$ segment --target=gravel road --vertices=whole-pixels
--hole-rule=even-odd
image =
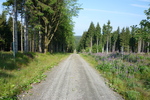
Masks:
[[[83,59],[77,54],[71,54],[67,59],[63,61],[57,66],[47,73],[46,72],[47,76],[46,80],[41,82],[41,83],[34,85],[33,84],[33,89],[29,90],[28,92],[21,95],[20,96],[20,100],[123,100],[121,96],[114,92],[106,85],[105,84],[104,80],[97,71],[93,68]]]

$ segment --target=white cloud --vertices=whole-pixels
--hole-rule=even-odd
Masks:
[[[136,4],[131,4],[131,6],[143,8],[149,8],[149,6],[142,5]]]
[[[135,16],[139,16],[144,17],[144,15],[137,14],[124,12],[112,11],[107,10],[95,9],[90,9],[86,8],[83,10],[89,11],[102,12],[108,13],[119,14],[130,15]]]

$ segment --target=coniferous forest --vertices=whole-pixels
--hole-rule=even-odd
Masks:
[[[16,54],[18,51],[27,52],[71,52],[73,51],[75,46],[74,41],[74,35],[73,30],[74,24],[72,20],[72,17],[78,15],[78,11],[80,10],[79,6],[80,6],[77,2],[77,0],[7,0],[7,2],[3,2],[3,7],[4,5],[5,9],[0,16],[0,50],[4,51],[8,51],[13,50]]]
[[[144,11],[144,12],[146,16],[146,19],[140,21],[138,25],[133,25],[128,27],[124,27],[122,28],[118,27],[117,30],[113,31],[113,27],[111,26],[111,22],[109,19],[107,23],[102,26],[98,23],[95,26],[93,22],[91,22],[89,27],[87,31],[84,32],[82,36],[78,45],[77,51],[83,53],[82,56],[86,58],[87,58],[90,63],[95,64],[95,67],[101,74],[103,76],[109,80],[105,83],[108,85],[115,91],[122,95],[125,100],[149,100],[150,96],[150,58],[149,54],[150,46],[150,8]]]
[[[80,52],[91,52],[89,53],[106,52],[108,55],[108,52],[120,52],[141,53],[141,52],[145,53],[149,53],[150,47],[150,9],[144,11],[145,15],[146,15],[147,19],[143,20],[142,19],[140,23],[139,21],[139,25],[135,25],[127,27],[123,27],[122,30],[119,26],[117,29],[118,30],[113,31],[112,32],[113,28],[111,25],[111,21],[109,19],[108,22],[106,24],[102,25],[101,26],[98,22],[96,26],[92,21],[87,31],[83,32],[83,34],[78,46],[77,50]]]
[[[5,2],[3,2],[4,10],[0,15],[0,87],[0,99],[17,100],[17,95],[21,93],[21,91],[29,90],[32,83],[38,83],[46,77],[43,74],[45,71],[50,69],[64,59],[70,55],[68,54],[60,53],[49,56],[48,52],[52,53],[63,52],[71,52],[75,51],[82,53],[81,56],[91,59],[88,61],[94,62],[95,66],[94,67],[109,81],[105,82],[115,91],[122,95],[125,100],[149,100],[150,96],[150,58],[149,54],[150,50],[150,8],[144,11],[146,18],[140,21],[138,25],[133,25],[126,27],[121,28],[119,27],[115,30],[114,30],[110,19],[105,24],[101,25],[100,23],[95,24],[91,22],[87,31],[84,31],[82,36],[75,37],[73,30],[74,26],[73,17],[78,16],[79,11],[83,8],[80,8],[81,5],[76,2],[79,0],[8,0]]]

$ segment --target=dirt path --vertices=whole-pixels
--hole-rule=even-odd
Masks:
[[[31,89],[28,93],[21,95],[20,100],[124,100],[119,95],[114,92],[109,88],[105,84],[103,79],[98,73],[96,70],[89,66],[90,65],[78,55],[76,54],[72,54],[65,60],[59,64],[60,65],[54,68],[48,74],[47,72],[47,76],[46,80],[37,85],[33,85],[33,89]]]

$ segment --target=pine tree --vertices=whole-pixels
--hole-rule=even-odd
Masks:
[[[109,47],[109,43],[111,36],[112,26],[110,26],[110,22],[109,19],[106,26],[104,23],[103,28],[103,34],[106,39],[106,53],[108,54],[109,49],[112,49]],[[104,40],[104,42],[105,42],[105,41]]]
[[[18,8],[17,9],[16,11],[21,12],[21,15],[24,16],[24,48],[24,52],[28,52],[29,45],[28,44],[30,41],[30,48],[33,48],[33,43],[35,48],[36,46],[35,37],[37,37],[38,35],[39,42],[36,43],[39,43],[39,50],[40,52],[45,51],[45,54],[48,50],[48,46],[49,46],[51,41],[53,41],[54,36],[57,35],[56,33],[58,29],[61,29],[62,25],[60,24],[64,24],[64,19],[67,24],[67,26],[68,28],[63,28],[67,30],[66,34],[70,34],[68,35],[72,40],[68,39],[67,36],[67,35],[65,35],[66,37],[63,38],[67,40],[63,40],[68,42],[64,43],[64,47],[69,45],[69,49],[70,47],[72,48],[74,44],[70,41],[73,41],[73,31],[73,27],[72,16],[77,16],[80,9],[79,6],[80,6],[77,2],[77,0],[66,0],[68,1],[60,0],[50,0],[52,1],[46,0],[23,0],[16,0],[17,2],[17,3],[14,7]],[[12,0],[8,0],[8,1],[3,3],[3,5],[7,6],[7,7],[14,5],[14,1]],[[29,31],[34,33],[34,35],[28,34]],[[34,30],[34,31],[29,30],[31,26]],[[11,7],[10,8],[9,10],[12,11]],[[31,39],[34,38],[34,41]],[[65,27],[67,27],[66,26],[62,26]],[[22,42],[21,45],[23,42],[23,40]],[[31,50],[34,51],[36,50]],[[22,35],[21,38],[22,39]],[[32,47],[31,45],[32,43]],[[23,47],[22,45],[21,47]],[[69,29],[69,32],[68,30]]]
[[[97,23],[96,30],[95,34],[96,32],[95,36],[96,34],[96,38],[97,44],[96,42],[97,46],[97,54],[99,51],[98,47],[99,45],[99,39],[101,39],[101,29],[99,23]]]
[[[92,53],[93,40],[93,37],[95,33],[95,27],[93,22],[91,22],[91,23],[88,30],[87,35],[88,33],[88,42],[90,45],[89,44],[90,49],[89,52]]]
[[[143,26],[143,32],[144,30],[143,37],[146,42],[147,40],[147,51],[146,49],[147,53],[149,53],[150,47],[150,33],[149,35],[150,31],[150,7],[149,9],[144,11],[145,15],[146,13],[147,19],[141,21],[140,24],[141,25]]]
[[[118,26],[118,29],[112,33],[112,44],[113,44],[112,48],[112,52],[115,52],[116,48],[116,43],[118,38],[119,32],[120,30]]]

